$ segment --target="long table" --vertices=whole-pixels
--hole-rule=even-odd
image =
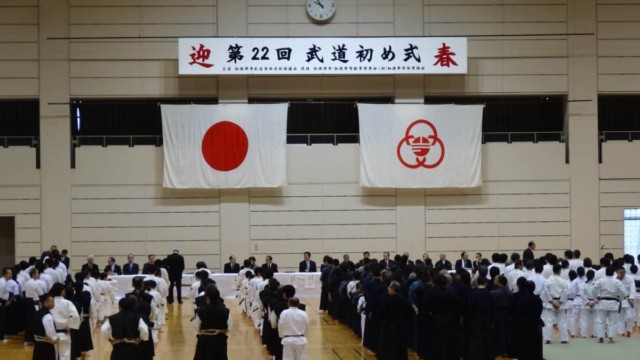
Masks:
[[[296,297],[302,297],[319,298],[321,289],[320,272],[315,273],[277,273],[273,276],[283,285],[293,285],[296,289]],[[212,274],[211,278],[215,281],[222,297],[229,299],[236,297],[236,274],[217,274]],[[136,276],[146,277],[146,275],[138,274],[140,275],[114,275],[108,277],[113,283],[115,289],[116,297],[121,298],[132,289],[131,284],[132,278]],[[188,297],[189,289],[193,280],[193,273],[184,273],[182,279],[182,291],[183,297]]]

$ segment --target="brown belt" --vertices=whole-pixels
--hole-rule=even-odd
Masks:
[[[224,330],[216,329],[201,329],[198,333],[198,335],[213,336],[219,335],[221,334],[225,334],[229,331],[225,329]]]
[[[139,338],[128,338],[116,339],[110,338],[109,341],[110,341],[112,345],[122,344],[123,343],[127,344],[136,345],[140,344],[143,341]]]

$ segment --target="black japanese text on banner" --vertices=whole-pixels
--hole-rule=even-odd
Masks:
[[[298,75],[391,74],[465,74],[467,70],[467,38],[407,37],[361,37],[307,38],[220,38],[179,38],[179,74],[184,75],[238,75],[242,74],[265,75],[283,74]]]

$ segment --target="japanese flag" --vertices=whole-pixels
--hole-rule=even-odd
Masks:
[[[361,185],[370,187],[419,188],[476,187],[481,185],[481,137],[483,105],[390,105],[358,104],[361,154],[360,181]]]
[[[287,104],[262,104],[258,105],[236,104],[222,105],[161,105],[164,146],[164,171],[163,186],[170,188],[235,188],[258,187],[278,187],[286,185],[286,161],[285,154],[286,136]]]

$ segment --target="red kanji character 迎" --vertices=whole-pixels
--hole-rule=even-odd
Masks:
[[[209,68],[215,65],[206,62],[209,58],[211,54],[211,50],[207,49],[203,44],[199,44],[199,48],[197,50],[194,46],[190,46],[194,52],[190,54],[192,61],[188,64],[191,65],[196,64],[208,68]]]

